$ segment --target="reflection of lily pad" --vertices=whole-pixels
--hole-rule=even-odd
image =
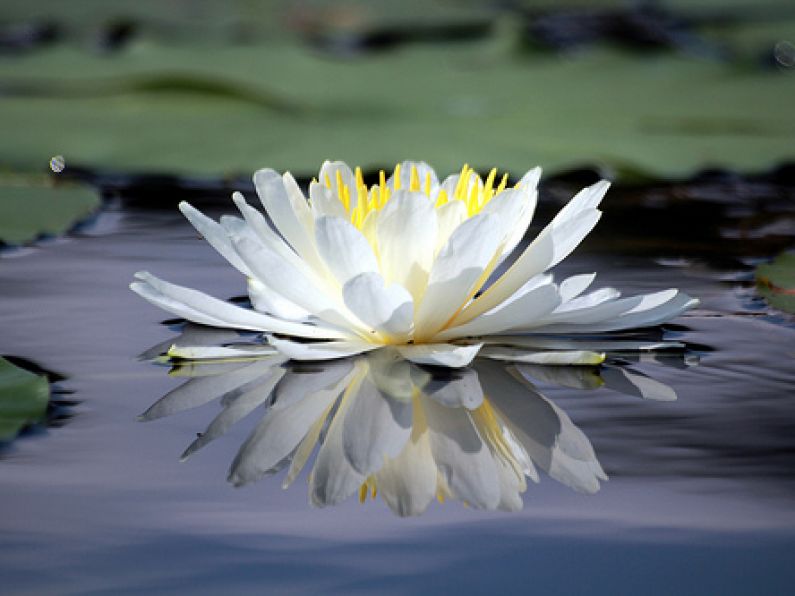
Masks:
[[[99,205],[99,198],[96,192],[86,187],[78,186],[49,187],[43,186],[14,186],[0,183],[0,241],[9,244],[18,244],[30,241],[41,235],[59,235],[68,230],[74,223],[87,216]]]
[[[756,276],[758,291],[775,308],[795,314],[795,253],[785,253],[780,255],[770,263],[760,265],[757,269]]]
[[[32,373],[17,367],[0,356],[0,441],[10,441],[26,426],[44,420],[49,399],[49,385],[45,376]]]

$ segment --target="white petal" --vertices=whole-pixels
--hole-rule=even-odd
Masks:
[[[360,231],[346,219],[339,217],[321,217],[316,221],[315,234],[317,249],[325,263],[341,286],[359,274],[378,271],[378,264],[369,243]]]
[[[468,215],[466,205],[462,200],[450,200],[436,210],[438,221],[438,232],[436,248],[436,253],[446,244],[450,236],[457,227],[467,219]]]
[[[572,350],[564,351],[560,350],[548,351],[529,351],[525,349],[520,350],[508,348],[486,347],[481,352],[481,356],[496,360],[517,362],[546,365],[598,365],[605,361],[605,354],[591,351],[579,350]]]
[[[413,167],[417,172],[421,191],[425,192],[426,182],[430,176],[430,196],[434,196],[439,185],[438,177],[433,168],[425,162],[405,161],[400,164],[400,188],[404,190],[410,190],[411,174]],[[386,186],[390,189],[394,190],[395,186],[394,174],[388,178]]]
[[[250,276],[247,281],[248,295],[254,309],[257,311],[271,314],[278,318],[290,321],[306,321],[310,313],[286,299],[280,294],[270,288],[260,281]]]
[[[223,403],[224,408],[213,420],[208,426],[188,447],[180,457],[184,461],[194,453],[225,433],[235,424],[247,416],[256,408],[268,400],[275,385],[285,373],[284,369],[276,367],[270,369],[268,373],[260,378],[258,383],[244,393],[235,396],[231,399]]]
[[[387,461],[383,467],[376,475],[376,486],[383,499],[394,513],[402,517],[419,515],[424,512],[436,496],[437,472],[431,453],[427,425],[414,422],[411,438],[401,453],[395,458]]]
[[[347,357],[379,348],[379,345],[355,340],[345,341],[301,343],[269,336],[268,342],[288,358],[301,361],[328,360]]]
[[[417,302],[421,298],[426,286],[433,259],[433,254],[436,243],[438,225],[435,210],[429,198],[422,194],[405,191],[397,191],[379,214],[376,224],[380,265],[381,272],[388,283],[398,283],[408,290]]]
[[[347,186],[351,194],[351,203],[350,208],[353,209],[356,205],[358,198],[356,191],[355,177],[350,167],[345,163],[341,161],[329,162],[331,161],[324,161],[319,172],[318,181],[322,184],[330,183],[332,196],[337,198],[338,202],[342,202],[339,196],[339,192],[337,180],[337,173],[339,173],[342,183]]]
[[[477,508],[496,509],[500,499],[499,479],[492,455],[477,433],[467,410],[446,408],[425,397],[421,402],[428,421],[431,449],[438,469],[454,496]]]
[[[206,241],[222,255],[232,266],[245,275],[249,275],[248,269],[237,254],[226,232],[222,226],[196,209],[184,200],[179,205],[179,209],[199,233],[204,237]]]
[[[530,187],[507,189],[496,196],[484,206],[483,212],[495,214],[500,217],[503,232],[501,240],[503,244],[503,255],[506,256],[511,253],[518,243],[522,240],[533,217],[537,201],[537,192],[534,186]]]
[[[286,400],[277,398],[264,419],[256,428],[241,447],[233,462],[229,476],[229,481],[238,486],[258,480],[292,452],[308,433],[317,420],[321,419],[337,398],[349,379],[342,369],[343,378],[339,379],[339,374],[335,374],[328,378],[324,374],[320,387],[310,387],[302,391],[298,399]],[[282,382],[290,377],[289,372]]]
[[[313,220],[311,211],[305,199],[292,178],[289,174],[281,176],[272,169],[263,169],[256,172],[253,179],[259,197],[267,213],[278,231],[295,251],[308,263],[314,266],[320,265],[313,241]]]
[[[323,184],[316,182],[312,182],[309,188],[311,207],[315,219],[324,216],[333,216],[345,218],[347,214],[343,205],[334,193]]]
[[[562,302],[565,303],[577,297],[588,288],[596,277],[596,273],[592,273],[590,274],[584,274],[568,277],[559,284],[559,290]]]
[[[590,333],[611,331],[658,325],[678,316],[683,312],[698,305],[698,300],[674,289],[649,294],[625,299],[631,304],[635,303],[635,307],[617,316],[590,323],[572,323],[564,322],[537,328],[538,331],[557,333]]]
[[[520,297],[491,312],[482,315],[477,318],[459,326],[449,328],[439,333],[435,339],[445,341],[458,338],[469,337],[474,337],[496,333],[506,330],[524,326],[549,314],[559,304],[560,300],[556,287],[551,284],[536,287]]]
[[[147,421],[167,416],[183,411],[201,406],[213,400],[218,399],[268,374],[269,370],[283,362],[283,358],[272,358],[249,362],[237,363],[234,369],[215,375],[192,378],[167,394],[146,410],[138,419]],[[203,365],[203,368],[211,370],[219,365]]]
[[[293,267],[265,245],[245,237],[235,236],[233,240],[236,249],[256,277],[272,288],[277,288],[282,296],[294,304],[323,320],[337,326],[355,328],[356,323],[345,311],[345,307],[336,302],[333,297],[326,293],[323,285],[313,276]]]
[[[470,368],[462,369],[448,369],[448,374],[434,374],[422,389],[423,393],[446,407],[453,408],[465,408],[471,410],[478,408],[483,402],[483,392],[476,371]]]
[[[464,323],[495,307],[513,294],[530,278],[545,271],[567,257],[593,228],[599,219],[601,213],[590,205],[597,204],[608,187],[606,183],[592,187],[592,191],[579,193],[533,241],[502,276],[456,318],[455,324]]]
[[[362,322],[370,327],[374,337],[380,334],[395,341],[403,341],[409,334],[413,325],[414,307],[412,298],[406,289],[395,283],[386,287],[383,279],[377,272],[359,274],[343,286],[343,297],[346,305]]]
[[[343,450],[352,468],[366,477],[380,470],[387,458],[396,457],[405,446],[410,436],[412,420],[412,407],[410,401],[397,400],[382,394],[368,376],[363,379],[356,393],[355,398],[345,416],[342,429]]]
[[[280,320],[264,314],[241,308],[192,289],[165,282],[146,272],[140,272],[135,275],[138,280],[130,285],[131,289],[152,303],[174,314],[194,322],[214,326],[280,333],[309,338],[341,338],[347,336],[338,331],[323,327]]]
[[[267,356],[271,356],[277,353],[275,349],[266,345],[248,344],[236,347],[228,346],[173,346],[168,350],[167,355],[172,358],[195,360],[234,359],[243,358],[261,358]]]
[[[396,346],[403,357],[417,364],[458,368],[467,366],[474,359],[482,344],[465,346],[438,343],[434,344],[413,344]]]
[[[484,283],[484,271],[493,260],[501,240],[498,216],[482,214],[468,219],[455,230],[447,243],[437,256],[433,264],[428,280],[428,285],[415,317],[416,330],[414,337],[421,340],[432,337],[442,328],[476,291],[478,283]]]

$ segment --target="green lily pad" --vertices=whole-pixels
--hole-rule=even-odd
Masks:
[[[22,244],[30,241],[41,235],[59,235],[65,232],[75,223],[91,214],[100,204],[99,198],[95,190],[84,186],[72,186],[16,185],[0,182],[0,241],[9,244]]]
[[[672,53],[645,54],[618,51],[602,46],[568,57],[522,50],[521,32],[509,18],[481,39],[457,43],[418,43],[349,60],[332,59],[295,36],[258,37],[246,44],[142,37],[109,56],[67,43],[0,60],[0,125],[13,143],[0,146],[0,164],[18,171],[37,171],[57,152],[69,162],[102,169],[207,176],[242,174],[266,166],[310,176],[324,159],[341,159],[367,167],[382,167],[406,159],[425,159],[443,173],[459,170],[464,161],[484,170],[496,165],[519,175],[538,163],[550,173],[585,164],[602,166],[618,174],[681,178],[710,165],[752,172],[794,158],[795,112],[791,107],[792,75],[759,66],[760,52],[778,39],[786,39],[795,22],[791,16],[772,23],[733,24],[710,34],[718,41],[742,48],[743,59],[730,63]]]
[[[757,269],[756,278],[758,291],[775,308],[791,313],[795,313],[795,253],[782,253],[770,263],[760,265]]]
[[[20,368],[0,357],[0,441],[5,442],[10,441],[15,438],[22,429],[45,419],[50,393],[48,381],[45,376],[35,374]]]

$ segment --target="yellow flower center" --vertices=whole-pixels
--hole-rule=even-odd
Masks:
[[[451,200],[460,200],[466,205],[468,217],[479,213],[488,202],[507,187],[508,173],[504,174],[499,184],[495,187],[497,169],[493,168],[487,176],[485,182],[481,182],[474,169],[464,163],[457,183],[450,197],[445,190],[432,188],[431,173],[427,173],[424,180],[420,180],[420,175],[415,165],[411,166],[408,191],[424,193],[430,200],[435,200],[436,209]],[[334,181],[327,174],[322,182],[329,190],[335,193],[344,206],[352,224],[361,230],[368,215],[383,208],[390,199],[394,191],[401,191],[401,164],[396,164],[393,174],[393,188],[387,187],[385,171],[379,171],[379,182],[368,187],[364,181],[360,166],[355,169],[355,188],[351,189],[343,180],[338,169]]]

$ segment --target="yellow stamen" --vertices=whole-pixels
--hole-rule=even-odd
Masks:
[[[411,169],[410,176],[410,180],[409,191],[416,192],[420,191],[420,185],[419,176],[417,170],[416,165],[412,164]]]
[[[400,178],[401,168],[401,164],[396,164],[393,175],[394,187],[394,191],[401,190],[401,182]]]
[[[496,190],[496,194],[502,193],[505,188],[506,188],[508,181],[508,173],[506,172],[503,176],[502,180],[501,181]]]
[[[324,181],[326,186],[330,191],[332,188],[332,184],[330,178],[328,174],[325,174],[324,177]]]
[[[424,193],[428,196],[430,197],[431,185],[431,176],[430,172],[427,172],[426,175]]]
[[[489,201],[493,195],[493,191],[492,189],[493,185],[497,172],[497,168],[492,168],[487,177],[484,187],[483,195],[482,199],[484,204]]]
[[[446,191],[442,190],[440,190],[437,196],[437,200],[435,206],[437,208],[447,203],[448,199]]]
[[[359,492],[359,502],[363,504],[365,502],[367,495],[367,483],[365,482],[361,484]]]
[[[463,200],[466,187],[466,184],[468,180],[468,172],[469,168],[468,164],[464,164],[460,173],[459,178],[453,193],[454,198],[458,200]]]

